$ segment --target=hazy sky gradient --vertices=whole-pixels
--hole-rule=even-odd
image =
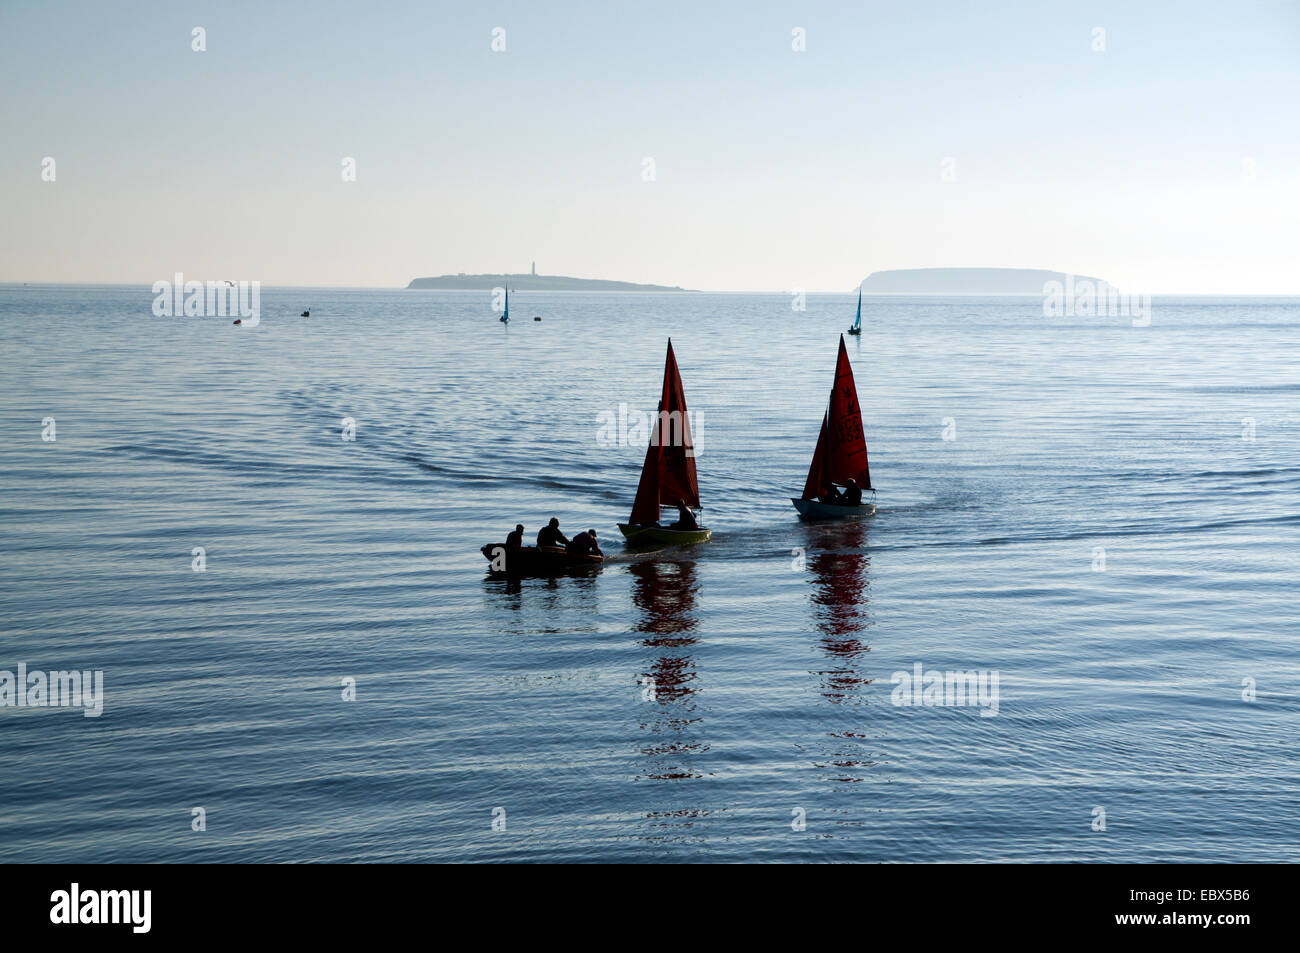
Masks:
[[[1300,294],[1300,4],[967,3],[699,4],[381,3],[0,3],[0,281],[150,282],[173,274],[297,285],[393,286],[444,272],[528,271],[653,282],[711,290],[847,290],[872,270],[937,266],[1043,267],[1101,276],[1129,291]],[[190,50],[192,27],[207,29],[207,53]],[[341,182],[342,157],[356,158],[358,181]],[[791,28],[807,29],[807,52],[791,51]],[[57,182],[41,182],[42,157],[56,158]],[[506,28],[507,52],[491,52],[491,30]],[[654,157],[658,181],[642,182],[642,157]],[[1107,52],[1092,52],[1092,29],[1106,28]],[[943,158],[955,158],[955,182],[941,180]]]

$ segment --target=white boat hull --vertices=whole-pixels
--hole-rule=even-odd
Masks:
[[[875,514],[877,507],[873,504],[848,505],[828,504],[815,500],[809,500],[798,498],[790,498],[801,518],[813,520],[826,520],[849,519],[867,517]]]

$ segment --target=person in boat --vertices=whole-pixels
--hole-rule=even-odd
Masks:
[[[676,504],[679,513],[678,520],[667,528],[677,530],[697,530],[699,527],[696,518],[684,500],[679,499]]]
[[[844,502],[843,498],[832,483],[822,490],[818,497],[818,501],[824,504],[833,505],[838,505]]]
[[[519,551],[523,545],[523,534],[525,528],[523,524],[517,524],[514,531],[507,536],[506,541],[506,550],[512,552]]]
[[[861,505],[862,499],[862,492],[854,479],[850,478],[845,485],[845,490],[841,496],[841,500],[844,505],[856,506]]]
[[[603,556],[598,544],[596,532],[593,528],[576,535],[568,542],[567,551],[573,555],[585,555],[590,554]]]
[[[537,535],[537,546],[564,547],[568,546],[569,540],[559,529],[559,520],[553,516],[547,525],[540,530]]]

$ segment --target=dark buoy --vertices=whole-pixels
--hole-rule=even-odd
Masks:
[[[310,315],[310,310],[306,310],[301,313],[300,317],[309,317]]]
[[[233,323],[234,325],[238,325],[242,324],[242,320],[240,319],[236,319]]]
[[[539,322],[543,319],[539,316],[535,316],[533,320],[536,322]]]

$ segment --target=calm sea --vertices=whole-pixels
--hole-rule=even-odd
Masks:
[[[0,707],[0,858],[4,861],[1255,861],[1300,859],[1300,299],[1155,299],[1147,328],[1124,317],[1044,317],[1040,299],[875,298],[864,303],[864,336],[850,341],[880,512],[861,525],[801,525],[787,498],[801,489],[833,373],[838,333],[854,316],[850,295],[811,296],[803,313],[785,295],[514,294],[510,327],[496,322],[487,293],[264,289],[260,327],[234,328],[229,318],[154,318],[149,288],[0,286],[0,473],[0,670],[102,670],[104,713]],[[649,555],[626,554],[615,525],[629,513],[644,450],[609,419],[653,409],[671,335],[696,423],[699,481],[712,543]],[[478,549],[523,521],[530,535],[553,515],[567,531],[596,527],[611,559],[593,576],[512,582],[490,578]],[[992,704],[897,705],[895,672],[973,672],[998,690]]]

